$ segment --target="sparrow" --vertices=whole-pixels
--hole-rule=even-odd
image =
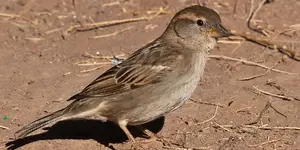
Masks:
[[[53,123],[70,119],[96,119],[113,122],[119,126],[130,140],[134,142],[135,140],[127,127],[129,125],[138,126],[154,120],[167,114],[182,106],[190,97],[197,86],[199,81],[203,74],[209,51],[213,49],[216,44],[217,38],[230,36],[232,34],[222,26],[220,16],[212,9],[198,5],[194,5],[183,9],[176,13],[161,36],[132,53],[129,57],[120,63],[112,67],[106,71],[87,86],[79,93],[67,99],[72,102],[67,106],[51,114],[36,120],[17,131],[15,135],[17,139],[23,138],[32,132],[40,128]]]

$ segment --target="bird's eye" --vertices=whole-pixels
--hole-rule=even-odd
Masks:
[[[200,18],[198,21],[197,19],[197,23],[199,26],[203,26],[204,24],[204,23]]]

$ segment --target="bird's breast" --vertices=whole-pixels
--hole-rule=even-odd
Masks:
[[[200,54],[194,54],[194,56],[184,64],[184,68],[182,68],[183,72],[179,74],[178,78],[173,81],[172,87],[165,91],[170,91],[171,94],[168,96],[169,100],[165,100],[172,106],[169,110],[174,110],[182,106],[190,97],[198,85],[200,79],[203,74],[206,61],[206,55]]]

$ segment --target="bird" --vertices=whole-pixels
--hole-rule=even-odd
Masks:
[[[217,12],[210,8],[198,5],[194,5],[182,9],[176,13],[167,26],[164,32],[156,39],[140,48],[119,64],[113,66],[106,71],[89,84],[80,92],[74,95],[69,98],[70,104],[63,108],[48,115],[36,120],[20,129],[15,134],[16,139],[20,139],[25,137],[29,134],[47,125],[61,121],[72,119],[97,119],[103,121],[110,121],[118,125],[126,135],[130,141],[135,142],[135,139],[128,129],[127,125],[137,126],[137,127],[161,117],[181,107],[190,97],[197,86],[203,74],[206,62],[210,52],[217,43],[217,39],[230,36],[231,34],[221,23],[221,19]]]

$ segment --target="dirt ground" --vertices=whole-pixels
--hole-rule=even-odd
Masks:
[[[128,142],[124,133],[114,124],[91,120],[81,120],[60,122],[51,127],[48,131],[40,130],[22,140],[13,141],[14,133],[24,125],[38,118],[61,108],[70,103],[65,100],[78,92],[99,75],[111,66],[111,60],[92,57],[109,56],[126,57],[130,53],[162,34],[172,16],[179,9],[195,4],[196,1],[182,0],[64,0],[2,0],[0,6],[0,120],[0,149],[24,149],[28,150],[45,149],[58,149],[62,150],[81,149],[132,149],[132,143]],[[200,85],[193,94],[192,99],[180,109],[150,124],[149,128],[166,141],[154,141],[140,144],[142,149],[178,149],[182,150],[193,149],[231,150],[248,149],[255,149],[300,150],[300,105],[299,74],[286,74],[300,72],[300,62],[292,59],[277,51],[251,42],[238,39],[231,40],[223,39],[212,52],[213,55],[221,55],[246,60],[267,66],[272,69],[287,71],[281,73],[235,61],[230,61],[222,59],[210,59],[207,64],[204,76]],[[225,26],[240,33],[248,32],[253,36],[271,40],[274,44],[285,45],[293,51],[300,53],[300,16],[300,0],[273,0],[261,6],[250,23],[253,28],[261,28],[267,35],[251,30],[247,26],[247,19],[251,11],[251,0],[210,0],[206,5],[216,10],[220,15]],[[89,23],[142,17],[144,16],[155,16],[150,19],[87,30]],[[139,142],[146,139],[133,126],[132,131]],[[254,0],[254,11],[259,5],[262,0]],[[262,90],[276,95],[274,96],[267,95],[257,91]],[[239,80],[253,76],[247,80]],[[71,29],[76,24],[78,28]]]

